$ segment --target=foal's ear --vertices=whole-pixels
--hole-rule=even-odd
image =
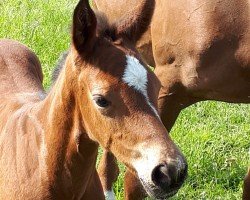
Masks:
[[[155,0],[142,0],[140,6],[139,4],[136,8],[131,10],[126,14],[118,21],[115,24],[116,36],[119,37],[126,37],[131,41],[135,43],[139,40],[146,31],[149,28],[154,11],[155,5]]]
[[[94,13],[89,4],[89,0],[80,0],[74,11],[73,19],[72,36],[72,40],[73,44],[77,51],[81,53],[86,52],[86,53],[90,51],[93,47],[96,35],[96,31],[97,21]]]

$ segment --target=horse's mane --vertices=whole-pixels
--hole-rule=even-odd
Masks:
[[[69,51],[66,51],[62,53],[61,54],[57,62],[56,66],[53,71],[52,76],[52,85],[54,84],[58,77],[65,63],[67,57],[69,53]]]

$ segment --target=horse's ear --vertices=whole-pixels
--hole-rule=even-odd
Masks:
[[[72,42],[75,48],[78,52],[82,53],[90,51],[93,47],[96,36],[96,31],[97,21],[94,13],[89,4],[89,0],[80,0],[74,11],[73,19],[72,34]]]
[[[143,0],[141,4],[136,7],[136,8],[131,10],[120,19],[116,22],[114,26],[116,34],[116,37],[126,37],[131,41],[135,43],[139,40],[146,31],[149,28],[154,11],[155,5],[155,0]]]

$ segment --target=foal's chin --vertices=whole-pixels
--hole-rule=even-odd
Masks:
[[[141,182],[144,188],[144,189],[149,196],[154,199],[161,200],[165,200],[173,196],[177,193],[180,188],[181,187],[171,188],[172,189],[168,188],[164,188],[164,189],[152,184],[147,183],[141,179],[140,180]]]

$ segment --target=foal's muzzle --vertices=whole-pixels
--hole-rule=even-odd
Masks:
[[[168,194],[176,192],[180,188],[184,181],[187,175],[187,166],[186,162],[181,164],[184,165],[181,167],[176,165],[172,163],[168,164],[167,163],[161,164],[155,167],[152,173],[152,179],[153,183],[157,186],[168,195]]]
[[[157,199],[166,199],[174,195],[175,195],[182,185],[187,176],[187,169],[188,169],[186,161],[181,161],[183,162],[174,162],[164,163],[160,164],[154,168],[151,174],[151,180],[153,184],[151,186],[144,183],[145,184],[143,184],[148,194],[153,197]]]

